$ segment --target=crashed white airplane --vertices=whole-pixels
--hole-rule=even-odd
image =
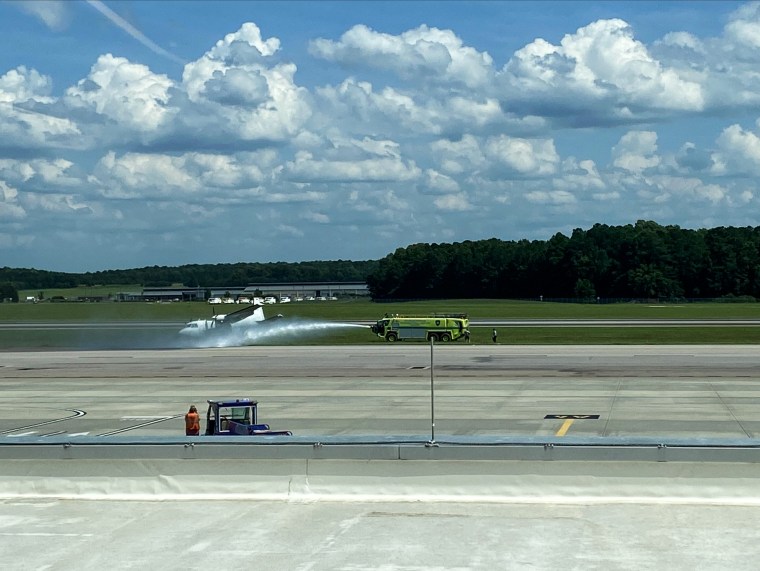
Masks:
[[[229,314],[215,315],[209,319],[200,319],[188,322],[185,327],[180,330],[180,334],[188,336],[198,336],[225,331],[232,329],[242,329],[257,325],[266,320],[262,307],[258,305],[252,305]]]

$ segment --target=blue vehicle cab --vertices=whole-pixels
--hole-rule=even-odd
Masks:
[[[221,435],[264,436],[271,435],[292,436],[292,431],[277,431],[271,430],[268,424],[258,423],[257,414],[258,401],[247,398],[238,398],[236,399],[214,400],[209,399],[206,420],[206,435]]]

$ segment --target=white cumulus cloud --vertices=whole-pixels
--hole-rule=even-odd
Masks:
[[[450,30],[442,30],[424,25],[395,36],[375,31],[364,25],[356,25],[342,35],[339,41],[318,39],[311,42],[310,49],[314,55],[347,65],[386,69],[393,71],[405,79],[420,79],[433,82],[460,83],[468,88],[482,87],[493,73],[491,56],[466,45]]]
[[[571,193],[563,190],[558,190],[554,191],[532,191],[525,194],[525,198],[531,203],[549,205],[568,205],[575,204],[577,201],[576,197]]]
[[[613,162],[614,166],[632,172],[639,173],[647,169],[655,167],[659,165],[661,160],[657,153],[657,133],[650,131],[630,131],[623,136],[618,143],[612,149]]]
[[[244,23],[238,31],[227,35],[196,61],[188,63],[184,68],[182,85],[190,101],[197,105],[196,113],[211,113],[218,121],[244,140],[257,140],[280,141],[297,135],[312,113],[307,98],[306,90],[296,85],[294,78],[296,67],[293,63],[277,63],[271,58],[279,49],[280,43],[277,38],[263,39],[259,28],[254,23]]]
[[[741,173],[756,176],[760,174],[760,136],[750,131],[747,131],[735,124],[726,128],[717,139],[718,149],[713,157],[715,174],[730,174]]]
[[[25,66],[18,66],[17,68],[9,71],[0,77],[0,102],[10,103],[27,101],[48,102],[52,101],[51,95],[52,89],[52,82],[50,78],[41,74],[36,69],[29,69]]]
[[[1,180],[0,181],[0,222],[5,221],[24,218],[26,214],[25,210],[18,204],[18,191]]]
[[[156,131],[176,113],[167,106],[169,98],[169,90],[174,84],[166,75],[152,73],[146,65],[130,63],[127,59],[108,54],[98,57],[97,62],[93,65],[87,78],[66,90],[65,98],[68,105],[74,108],[88,108],[122,126],[138,132],[147,132]]]
[[[468,201],[466,196],[462,194],[447,194],[447,195],[435,198],[433,202],[438,209],[450,211],[467,211],[473,208],[471,204]]]
[[[506,102],[537,113],[548,106],[578,115],[569,121],[579,123],[601,117],[626,121],[641,114],[660,114],[670,111],[700,111],[705,104],[702,86],[697,82],[685,79],[675,70],[654,59],[645,45],[634,38],[632,28],[623,19],[598,20],[563,37],[558,46],[540,38],[517,51],[503,70],[502,77],[505,83],[503,97]]]
[[[485,143],[484,148],[486,158],[491,161],[492,168],[506,176],[545,176],[555,173],[559,163],[559,156],[556,151],[552,140],[545,139],[533,140],[503,136],[489,138]]]
[[[369,158],[361,160],[327,160],[314,158],[309,152],[302,151],[298,153],[294,160],[286,164],[286,177],[292,180],[300,181],[341,182],[374,182],[403,181],[416,180],[420,175],[420,169],[413,163],[403,161],[396,158]]]

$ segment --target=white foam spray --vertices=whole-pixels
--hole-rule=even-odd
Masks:
[[[326,335],[343,330],[354,328],[369,329],[366,325],[336,322],[304,320],[292,318],[280,318],[275,320],[265,322],[240,329],[232,329],[196,340],[191,345],[195,347],[232,347],[270,343],[279,341],[290,342]]]

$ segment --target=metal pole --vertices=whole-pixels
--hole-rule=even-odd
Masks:
[[[431,336],[430,341],[430,380],[431,402],[431,439],[425,446],[438,446],[435,440],[435,404],[434,381],[434,337]]]

